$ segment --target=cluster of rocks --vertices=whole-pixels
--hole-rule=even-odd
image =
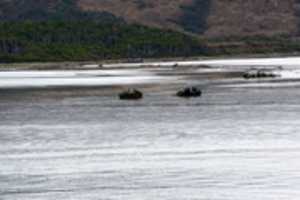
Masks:
[[[199,88],[195,87],[187,87],[181,90],[176,93],[176,96],[183,98],[192,98],[201,97],[202,93],[202,92]],[[140,91],[136,89],[129,89],[119,94],[119,99],[122,100],[139,100],[143,98],[143,93]]]
[[[143,94],[142,92],[135,89],[128,89],[128,90],[123,92],[119,94],[119,98],[122,100],[138,100],[143,98]]]
[[[261,69],[257,70],[251,70],[244,73],[243,76],[245,79],[249,79],[266,78],[274,78],[280,76],[277,74],[273,72],[275,71],[271,70],[264,69]]]
[[[179,97],[187,98],[200,97],[202,95],[202,91],[199,89],[195,87],[187,87],[189,88],[185,88],[179,91],[178,91],[176,95]]]

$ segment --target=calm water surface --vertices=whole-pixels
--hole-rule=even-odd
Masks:
[[[300,199],[300,87],[251,87],[214,87],[205,88],[203,99],[183,100],[163,92],[155,92],[147,94],[144,100],[137,102],[121,102],[114,96],[67,96],[59,98],[53,96],[38,98],[29,95],[5,95],[0,101],[0,200],[52,200],[63,199],[86,200],[124,200],[158,199],[183,200],[234,200],[238,199],[249,200]]]

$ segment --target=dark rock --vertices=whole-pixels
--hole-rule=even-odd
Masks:
[[[200,97],[202,95],[202,91],[199,89],[195,87],[187,87],[189,88],[185,88],[182,90],[178,91],[176,95],[179,97],[185,98],[189,98]]]
[[[119,95],[120,100],[138,100],[143,98],[143,93],[135,89],[128,89],[128,90],[121,93]]]
[[[280,76],[277,74],[273,72],[275,71],[265,69],[262,69],[258,70],[251,70],[247,72],[244,73],[243,76],[245,79],[250,79],[267,78],[274,78]]]

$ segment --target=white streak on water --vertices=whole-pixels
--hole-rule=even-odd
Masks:
[[[292,79],[300,79],[300,70],[296,69],[297,70],[284,70],[276,72],[281,76],[281,78]]]
[[[172,80],[172,79],[158,77],[144,76],[140,76],[138,77],[100,77],[96,78],[94,77],[86,78],[82,77],[76,78],[31,78],[1,79],[0,82],[0,88],[7,88],[5,89],[14,88],[32,88],[53,87],[58,87],[69,86],[67,87],[76,86],[113,86],[137,84],[147,84],[160,83],[165,81]]]
[[[208,59],[206,60],[184,61],[162,62],[158,62],[136,63],[131,63],[111,64],[107,64],[102,66],[106,68],[117,67],[131,67],[152,66],[162,66],[160,67],[169,66],[179,65],[182,66],[204,65],[223,66],[280,66],[282,65],[287,66],[291,66],[296,67],[300,66],[300,58],[298,57],[287,57],[283,58],[258,58],[236,59],[216,59],[212,60]]]
[[[41,71],[43,70],[33,71],[35,70],[21,71],[4,71],[0,72],[0,78],[52,78],[61,78],[67,78],[90,76],[124,76],[151,75],[151,73],[146,71],[142,69],[129,70],[125,70],[119,69],[121,70],[64,70],[66,71],[61,70]]]
[[[158,76],[153,72],[140,69],[135,69],[133,70],[80,70],[58,71],[8,71],[0,72],[0,88],[30,88],[53,87],[89,86],[114,86],[119,85],[142,84],[151,84],[161,82],[170,81],[173,79],[169,77],[164,77]]]

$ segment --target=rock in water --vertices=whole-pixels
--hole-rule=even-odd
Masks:
[[[143,98],[143,93],[135,89],[128,89],[128,90],[123,92],[119,94],[119,99],[122,100],[139,100]]]
[[[186,98],[190,98],[201,97],[202,93],[203,92],[199,89],[195,87],[187,87],[189,88],[185,88],[182,90],[178,91],[176,95],[179,97]]]
[[[245,79],[250,79],[267,78],[274,78],[280,76],[273,71],[271,70],[261,69],[259,70],[251,70],[247,72],[244,73],[243,76]]]

